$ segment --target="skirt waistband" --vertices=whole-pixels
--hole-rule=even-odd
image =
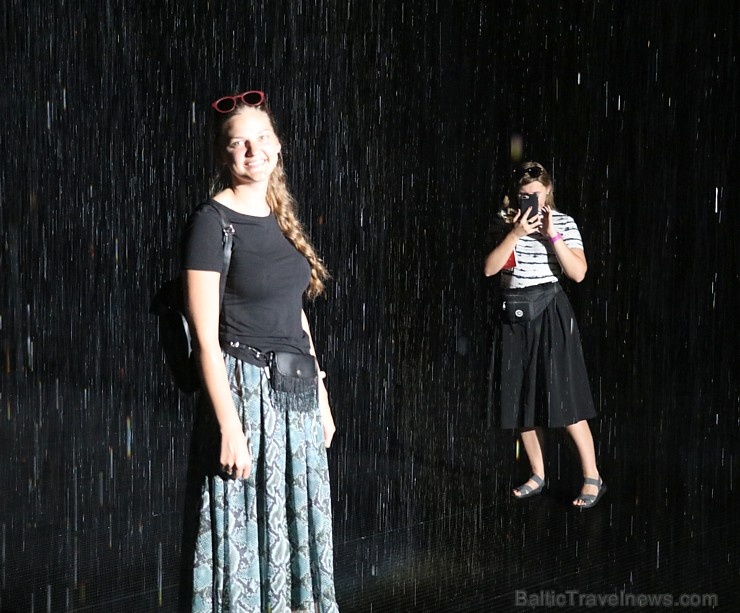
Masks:
[[[529,296],[550,293],[556,293],[561,289],[559,282],[553,282],[551,283],[546,283],[520,288],[502,288],[502,294],[506,296]]]

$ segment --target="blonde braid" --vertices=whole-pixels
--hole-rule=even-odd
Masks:
[[[325,288],[324,281],[330,278],[329,272],[316,253],[295,213],[295,201],[288,188],[283,165],[282,156],[279,156],[278,163],[269,180],[266,197],[267,202],[283,234],[307,260],[311,268],[311,276],[306,293],[308,298],[313,299],[322,294]],[[229,121],[247,107],[243,104],[237,104],[234,110],[229,113],[217,115],[213,128],[213,144],[214,158],[218,161],[224,132]],[[211,180],[210,189],[210,197],[231,186],[231,178],[227,167],[221,166]],[[266,104],[250,108],[258,108],[267,115],[274,129],[275,122]]]
[[[281,156],[277,165],[270,177],[266,198],[269,205],[283,234],[308,261],[311,268],[311,276],[307,292],[307,296],[312,299],[317,297],[323,293],[325,288],[324,281],[329,278],[328,270],[317,255],[295,213],[295,201],[288,188]]]

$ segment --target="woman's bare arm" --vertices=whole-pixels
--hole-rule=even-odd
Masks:
[[[322,422],[324,433],[324,439],[325,447],[329,448],[336,429],[333,419],[326,388],[324,383],[325,373],[321,371],[317,360],[317,368],[319,372],[318,384],[319,402]],[[302,311],[302,326],[309,339],[311,350],[311,354],[316,358],[316,353],[308,321],[304,311]]]
[[[220,457],[222,467],[235,469],[230,474],[237,478],[248,478],[251,468],[251,456],[241,422],[233,402],[222,352],[219,341],[220,287],[220,272],[185,270],[184,277],[189,317],[196,343],[204,388],[210,399],[219,425],[222,439]]]

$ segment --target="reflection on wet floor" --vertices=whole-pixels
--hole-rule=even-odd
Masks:
[[[334,485],[336,590],[342,611],[501,611],[534,609],[546,602],[589,603],[588,599],[617,594],[623,600],[642,594],[669,594],[674,598],[716,594],[719,610],[728,610],[740,601],[739,523],[737,492],[727,489],[717,468],[722,451],[713,456],[703,449],[703,465],[691,450],[670,454],[675,469],[694,476],[700,488],[689,490],[686,478],[658,479],[666,461],[646,467],[638,454],[625,454],[618,460],[605,461],[603,471],[610,490],[596,508],[586,511],[571,510],[569,502],[579,487],[575,457],[557,436],[550,447],[548,489],[543,495],[523,502],[510,499],[509,490],[526,476],[525,466],[514,459],[511,435],[491,432],[493,445],[486,450],[430,462],[396,447],[383,455],[354,455],[336,447],[331,458]],[[36,510],[24,506],[32,497],[17,487],[15,495],[5,497],[2,513],[2,613],[29,611],[175,611],[180,519],[181,462],[176,461],[175,479],[161,481],[150,498],[110,501],[98,475],[69,473],[72,479],[60,493],[48,488],[49,507],[37,499]],[[119,469],[116,478],[135,479],[142,477]]]

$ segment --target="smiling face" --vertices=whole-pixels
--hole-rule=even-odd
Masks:
[[[253,107],[244,106],[224,124],[220,152],[220,162],[228,169],[233,187],[244,185],[267,182],[278,162],[278,157],[281,147],[268,113]]]

